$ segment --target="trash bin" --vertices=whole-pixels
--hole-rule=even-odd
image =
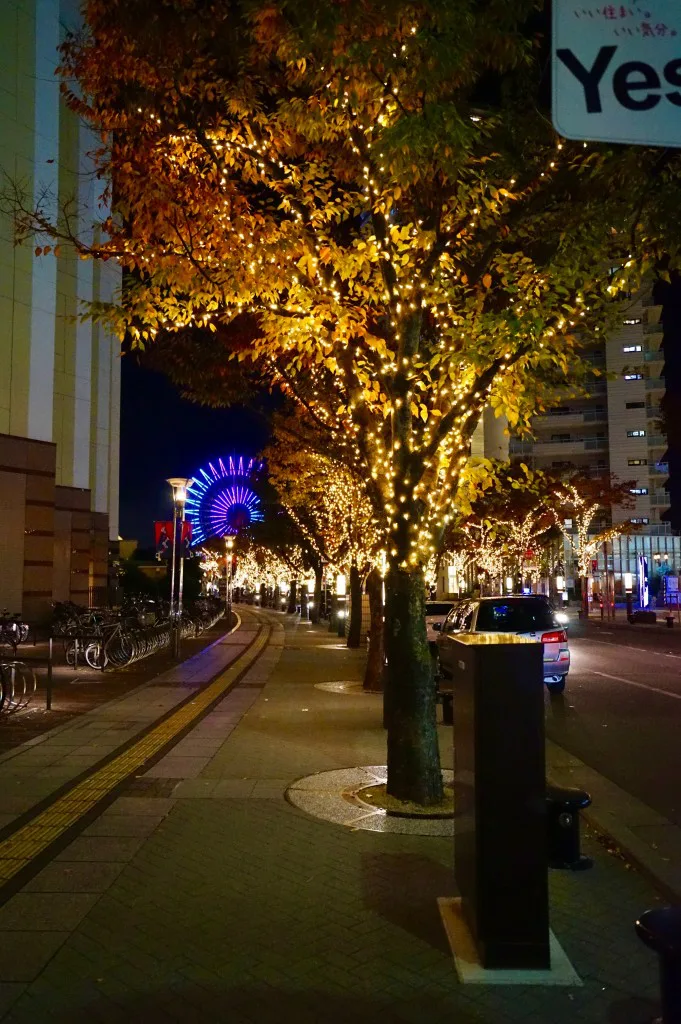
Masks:
[[[542,644],[516,636],[498,633],[451,635],[452,696],[454,704],[454,781],[457,824],[454,834],[454,868],[463,917],[468,925],[482,965],[487,969],[544,970],[550,968],[547,843],[544,799],[546,788]]]
[[[645,911],[635,923],[635,928],[640,940],[659,955],[660,989],[662,1009],[661,1024],[681,1024],[681,906],[668,906]]]
[[[590,794],[578,789],[546,785],[548,859],[549,867],[574,870],[582,870],[592,867],[593,863],[592,859],[582,855],[580,848],[580,829],[579,810],[592,804]]]

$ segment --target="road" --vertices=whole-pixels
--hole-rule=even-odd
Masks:
[[[681,826],[681,631],[639,633],[633,628],[610,627],[606,624],[602,629],[591,627],[581,636],[570,636],[571,670],[563,697],[547,697],[547,737],[656,810]]]

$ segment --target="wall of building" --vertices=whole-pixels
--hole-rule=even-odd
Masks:
[[[13,219],[0,213],[0,429],[11,463],[0,483],[0,531],[14,540],[0,540],[0,552],[7,555],[0,570],[0,606],[8,603],[28,614],[37,593],[85,602],[107,577],[102,565],[104,536],[118,536],[118,465],[120,390],[119,344],[104,327],[75,319],[89,300],[110,301],[120,284],[120,272],[114,264],[99,265],[78,259],[67,243],[60,245],[59,255],[35,256],[35,239],[15,246]],[[54,72],[58,59],[57,47],[67,31],[78,28],[78,6],[68,0],[8,0],[0,6],[0,169],[4,188],[20,189],[27,207],[41,204],[44,213],[58,223],[66,203],[72,202],[78,234],[87,241],[91,239],[100,183],[93,178],[87,156],[94,140],[62,102]],[[50,445],[50,481],[38,495],[34,464],[41,450],[29,444],[30,474],[19,455],[22,440]],[[18,537],[23,521],[24,545],[30,547],[21,575]],[[51,579],[49,587],[43,578],[49,561]],[[46,521],[37,527],[33,521],[41,516]],[[48,533],[53,549],[47,553]]]
[[[663,519],[670,500],[665,488],[668,469],[665,459],[667,441],[660,423],[660,406],[665,387],[660,315],[661,307],[653,302],[651,288],[644,288],[641,293],[619,304],[618,324],[589,356],[599,373],[583,395],[566,386],[565,397],[544,415],[533,420],[535,436],[532,440],[511,438],[510,455],[523,459],[535,468],[556,472],[575,470],[587,475],[631,483],[633,507],[604,509],[604,517],[595,521],[594,530],[600,529],[610,521],[632,520],[652,536],[669,535],[670,529]]]
[[[33,621],[44,618],[51,604],[53,591],[55,478],[56,449],[54,444],[0,434],[0,605],[12,612],[20,610]]]

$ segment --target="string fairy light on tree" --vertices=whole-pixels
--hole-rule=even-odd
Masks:
[[[635,526],[629,521],[623,521],[594,531],[594,523],[597,517],[602,517],[607,506],[631,507],[634,503],[631,493],[632,482],[624,483],[575,478],[557,485],[555,492],[555,502],[551,510],[555,524],[569,543],[574,553],[578,571],[583,606],[587,614],[591,579],[593,574],[592,562],[608,542],[633,530]]]

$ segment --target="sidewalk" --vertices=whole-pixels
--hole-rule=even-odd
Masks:
[[[16,657],[36,670],[37,690],[33,695],[27,708],[12,714],[3,713],[0,717],[0,753],[7,751],[105,703],[129,692],[173,666],[175,661],[170,649],[165,649],[121,669],[100,671],[81,663],[77,669],[65,664],[63,639],[55,638],[54,643],[52,710],[46,711],[46,664],[48,653],[47,641],[19,645]],[[224,619],[196,638],[183,638],[182,643],[182,655],[186,659],[201,651],[224,632],[226,625]]]
[[[573,605],[560,610],[568,616],[569,628],[576,635],[580,635],[580,631],[584,632],[602,628],[606,630],[617,629],[628,632],[632,635],[654,635],[661,634],[665,640],[681,633],[681,626],[676,608],[673,612],[674,624],[670,629],[667,625],[668,610],[664,608],[650,609],[656,613],[656,623],[628,622],[626,608],[618,605],[615,610],[615,615],[609,619],[605,611],[602,617],[599,608],[591,611],[587,619],[580,614],[581,609]]]
[[[658,965],[632,932],[635,916],[658,901],[651,883],[587,835],[584,846],[597,864],[587,873],[551,872],[552,926],[583,982],[582,988],[464,987],[458,984],[435,899],[454,894],[451,839],[359,831],[310,817],[290,805],[283,794],[294,780],[317,771],[386,763],[380,696],[320,691],[314,683],[361,679],[363,653],[349,651],[328,631],[273,613],[240,608],[242,630],[135,692],[14,751],[0,762],[0,809],[9,817],[0,836],[0,865],[15,826],[27,820],[36,801],[70,801],[71,783],[81,785],[126,757],[129,766],[151,745],[158,728],[173,729],[179,714],[187,724],[156,753],[121,778],[84,817],[79,818],[23,872],[23,884],[0,910],[0,1019],[15,1024],[51,1022],[268,1022],[394,1022],[476,1024],[601,1022],[639,1024],[655,1015]],[[444,767],[452,767],[451,728],[440,728]],[[261,623],[267,623],[271,641],[258,656]],[[214,703],[199,710],[213,687]]]

